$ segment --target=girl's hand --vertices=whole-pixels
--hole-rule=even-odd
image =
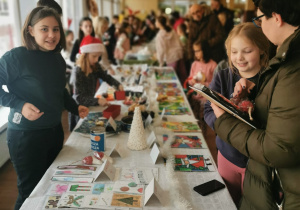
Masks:
[[[98,100],[98,104],[101,106],[105,106],[110,105],[107,101],[107,100],[103,98],[99,98]]]
[[[40,112],[40,110],[32,104],[30,103],[25,103],[23,106],[23,107],[21,112],[24,117],[29,120],[32,121],[39,119],[44,113],[45,112]]]
[[[84,118],[88,115],[89,111],[89,108],[85,106],[79,105],[78,110],[80,118]]]
[[[119,91],[124,91],[124,89],[122,85],[120,84],[118,88]]]
[[[225,113],[225,111],[224,110],[220,108],[216,105],[212,103],[211,102],[211,106],[213,110],[216,117],[217,118],[219,118],[221,115]]]
[[[254,88],[255,85],[256,84],[244,78],[241,78],[235,85],[234,91],[233,93],[233,97],[243,98],[247,97],[253,88]]]

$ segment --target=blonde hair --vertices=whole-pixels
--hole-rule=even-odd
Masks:
[[[231,61],[231,43],[232,39],[238,36],[241,36],[246,38],[251,41],[254,45],[258,47],[262,54],[261,53],[260,59],[260,63],[261,67],[266,68],[268,64],[269,56],[269,42],[265,35],[263,33],[261,29],[254,26],[254,24],[250,22],[246,22],[248,23],[243,23],[235,26],[230,32],[225,42],[225,45],[227,52],[229,64],[232,70],[235,69]]]
[[[76,64],[80,67],[82,72],[84,72],[87,77],[93,70],[93,68],[92,68],[88,58],[88,53],[82,53],[76,62]]]
[[[101,38],[105,31],[102,31],[102,26],[105,24],[109,25],[108,24],[108,22],[106,18],[102,17],[98,17],[92,20],[94,20],[93,24],[94,22],[94,30],[96,35],[101,39]]]

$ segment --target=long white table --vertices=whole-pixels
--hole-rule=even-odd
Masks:
[[[186,209],[205,210],[232,210],[236,209],[228,191],[226,188],[206,196],[201,196],[193,190],[193,187],[211,180],[216,179],[224,183],[217,170],[213,172],[174,172],[176,177],[176,183],[170,183],[166,166],[161,155],[155,165],[150,158],[150,148],[142,151],[132,151],[128,149],[126,145],[129,133],[121,132],[120,134],[106,138],[106,146],[111,147],[116,143],[122,145],[126,152],[126,156],[124,158],[118,157],[113,157],[114,161],[113,165],[117,168],[130,167],[143,167],[158,168],[159,177],[158,182],[161,187],[165,192],[166,197],[168,201],[167,205],[163,206],[158,202],[150,202],[141,209],[168,209],[172,210],[177,209],[183,210],[182,206],[178,205],[179,198],[174,197],[174,195],[181,195],[188,205]],[[47,191],[51,185],[51,179],[58,165],[80,164],[83,157],[84,157],[91,153],[90,145],[90,139],[76,132],[72,132],[66,143],[56,159],[47,171],[34,190],[21,208],[23,210],[39,210],[44,209],[43,204],[44,206]],[[209,155],[213,163],[213,160],[209,149],[195,149],[171,148],[172,154],[183,154],[196,155],[200,153],[203,155]],[[196,121],[191,111],[191,115],[167,116],[168,121]],[[122,104],[121,113],[126,113],[128,108],[120,102],[111,102],[113,103]],[[92,107],[91,111],[101,111],[104,109],[100,107]],[[146,139],[152,130],[148,127],[145,131]],[[130,209],[128,208],[114,207],[113,209]],[[157,134],[159,141],[162,141],[161,136]],[[116,120],[120,120],[121,116],[120,114]],[[80,119],[78,126],[83,122]],[[96,180],[102,182],[102,180]]]

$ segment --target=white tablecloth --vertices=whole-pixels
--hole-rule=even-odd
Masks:
[[[191,209],[200,210],[232,210],[236,208],[231,198],[227,188],[218,191],[206,196],[202,196],[193,190],[193,187],[213,179],[216,179],[224,183],[217,170],[213,172],[175,172],[180,186],[176,189],[180,189],[180,193],[190,204]],[[27,200],[24,203],[21,209],[24,210],[42,210],[46,197],[45,195],[51,184],[50,180],[59,165],[80,164],[82,158],[91,153],[90,146],[90,139],[87,137],[73,131],[66,143],[56,159],[47,171]],[[126,145],[128,137],[128,133],[122,132],[120,134],[106,138],[106,147],[112,147],[116,142],[122,145],[126,152],[126,158],[114,157],[114,166],[118,168],[127,167],[151,167],[149,168],[158,167],[159,178],[158,183],[165,192],[166,196],[168,199],[168,205],[163,207],[159,202],[150,202],[142,209],[151,209],[155,210],[160,209],[168,209],[173,210],[179,208],[175,206],[170,193],[173,190],[166,175],[166,168],[162,157],[160,156],[154,165],[150,157],[150,148],[142,151],[132,151],[127,149]],[[179,149],[172,149],[173,154],[200,154],[212,156],[209,149]],[[182,115],[180,116],[168,116],[168,121],[196,121],[193,115]],[[127,110],[127,106],[122,105],[121,113],[125,113]],[[148,127],[146,130],[146,139],[151,131]],[[102,110],[104,109],[99,107],[97,108],[93,108],[90,110]],[[114,209],[129,209],[125,208],[117,207]],[[120,115],[117,119],[118,120],[122,119]],[[105,182],[106,181],[98,180],[97,181]],[[82,123],[81,119],[78,124]],[[161,140],[160,136],[157,137]],[[120,104],[120,102],[115,102]]]

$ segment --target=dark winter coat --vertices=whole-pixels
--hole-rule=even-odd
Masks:
[[[236,148],[243,154],[249,157],[247,168],[244,181],[244,193],[240,208],[241,209],[273,210],[278,208],[276,204],[276,198],[278,194],[278,190],[281,185],[284,193],[283,209],[300,209],[300,99],[298,91],[300,90],[300,29],[287,38],[279,49],[275,57],[271,60],[267,69],[262,72],[257,87],[257,96],[255,102],[254,118],[261,123],[260,129],[254,129],[230,115],[226,113],[219,117],[215,123],[215,130],[220,137],[222,139]],[[275,181],[279,178],[279,182]]]

